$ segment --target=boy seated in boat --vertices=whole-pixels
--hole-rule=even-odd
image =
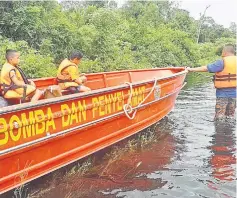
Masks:
[[[64,59],[59,66],[57,74],[57,80],[61,89],[65,90],[66,89],[70,91],[72,93],[76,93],[89,91],[92,90],[88,87],[84,86],[84,84],[86,81],[87,80],[84,74],[80,74],[78,67],[79,64],[83,56],[81,52],[73,52],[69,58],[70,59]]]
[[[31,100],[31,102],[37,101],[41,97],[43,93],[40,90],[36,89],[36,87],[33,81],[28,80],[19,66],[18,67],[20,60],[20,54],[18,51],[9,49],[10,50],[6,50],[6,62],[3,66],[1,72],[1,84],[3,93],[3,97],[6,99],[20,99],[24,102],[27,98]]]

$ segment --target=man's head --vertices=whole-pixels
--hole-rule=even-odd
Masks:
[[[222,56],[221,54],[222,57],[231,56],[235,55],[235,47],[233,45],[229,44],[228,44],[224,46],[222,52]]]
[[[8,63],[9,63],[14,66],[17,66],[19,64],[20,60],[20,53],[15,50],[9,49],[7,50],[6,51],[6,56],[5,56]]]
[[[71,62],[75,63],[77,66],[79,64],[81,59],[82,59],[83,55],[81,52],[77,51],[75,52],[73,52],[70,56],[69,58]]]

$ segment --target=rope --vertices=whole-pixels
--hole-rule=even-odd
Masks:
[[[130,120],[134,119],[138,109],[146,100],[151,94],[154,90],[157,83],[157,79],[155,77],[154,82],[154,84],[151,90],[147,96],[136,106],[138,107],[134,107],[134,108],[130,105],[132,97],[133,91],[132,87],[132,83],[128,82],[125,82],[125,84],[128,84],[130,88],[130,94],[128,99],[127,104],[124,104],[123,109],[125,114]],[[133,115],[130,115],[131,114]]]

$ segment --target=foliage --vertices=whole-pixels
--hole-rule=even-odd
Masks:
[[[6,49],[15,49],[20,51],[21,52],[21,56],[20,58],[21,62],[20,64],[22,68],[25,72],[29,78],[46,77],[55,76],[56,69],[54,64],[53,63],[53,58],[49,56],[42,55],[36,51],[37,50],[31,48],[28,46],[26,41],[20,41],[14,42],[7,40],[9,39],[4,39],[0,36],[0,53],[1,55],[5,54]],[[4,64],[5,60],[4,56],[1,56],[0,62],[0,66]]]
[[[13,48],[17,49],[21,52],[22,66],[30,77],[55,76],[57,65],[74,50],[79,50],[83,52],[84,56],[83,60],[80,66],[81,71],[86,72],[96,72],[154,67],[177,66],[191,65],[195,66],[210,63],[219,57],[220,47],[227,43],[236,43],[236,24],[232,22],[230,28],[224,28],[223,26],[216,24],[212,18],[206,17],[201,30],[199,44],[196,43],[199,22],[190,17],[188,12],[180,9],[174,2],[166,1],[127,1],[122,8],[118,8],[115,1],[61,1],[59,4],[58,1],[0,1],[0,51],[1,55],[0,60],[1,65],[4,61],[4,53],[7,48]]]

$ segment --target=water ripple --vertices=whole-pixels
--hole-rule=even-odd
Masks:
[[[153,181],[154,184],[150,186],[146,189],[136,188],[136,186],[120,189],[115,193],[115,197],[131,198],[170,197],[180,197],[185,198],[196,197],[215,198],[217,197],[232,198],[236,196],[236,172],[235,170],[236,158],[235,154],[236,140],[235,132],[236,128],[235,124],[226,122],[218,123],[213,121],[215,102],[215,92],[210,83],[206,85],[193,88],[187,88],[181,92],[177,100],[174,111],[168,117],[168,123],[165,123],[166,130],[171,131],[172,138],[165,144],[173,145],[171,155],[166,157],[170,158],[170,163],[159,166],[158,163],[156,169],[148,169],[145,171],[141,170],[137,172],[136,179]],[[151,155],[149,157],[163,158],[162,153],[157,156]],[[101,191],[111,195],[113,191]],[[149,164],[148,166],[154,167],[157,164]]]

